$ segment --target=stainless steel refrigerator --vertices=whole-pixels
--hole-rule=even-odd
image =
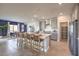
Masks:
[[[74,20],[74,21],[70,23],[69,30],[69,47],[70,51],[73,56],[78,56],[78,20]]]

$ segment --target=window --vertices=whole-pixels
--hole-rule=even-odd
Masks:
[[[16,25],[10,25],[10,32],[13,33],[18,31],[18,26]]]
[[[10,31],[12,34],[14,30],[13,29],[13,25],[10,25]]]

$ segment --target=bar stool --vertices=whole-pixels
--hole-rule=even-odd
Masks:
[[[43,38],[40,38],[41,43],[42,43],[40,47],[40,49],[43,49],[41,51],[43,55],[46,55],[45,51],[44,40]]]
[[[37,55],[39,55],[41,51],[40,47],[41,45],[40,46],[40,41],[39,36],[33,35],[33,39],[31,40],[33,40],[32,44],[32,48],[36,53],[37,51]]]
[[[33,45],[33,48],[37,50],[34,51],[37,51],[38,49],[38,53],[36,54],[40,55],[38,54],[42,55],[40,54],[45,55],[46,55],[45,51],[44,40],[43,38],[40,38],[41,35],[36,36],[38,35],[34,35],[34,39],[33,39],[35,43],[32,43],[38,47],[36,49]]]
[[[16,32],[17,43],[17,47],[19,44],[19,32]]]
[[[19,46],[23,47],[24,45],[23,44],[24,36],[22,32],[19,32]]]
[[[26,32],[22,32],[21,34],[22,40],[22,46],[25,47],[26,41],[25,37],[26,39]]]
[[[27,40],[27,47],[31,48],[32,47],[32,43],[31,34],[26,33],[28,34],[26,34],[27,38],[26,36]]]
[[[31,42],[31,49],[33,49],[33,45],[34,39],[33,41],[34,35],[35,34],[31,34],[30,36]]]
[[[27,34],[28,36],[27,32],[24,32],[24,40],[25,46],[28,46],[28,43]]]

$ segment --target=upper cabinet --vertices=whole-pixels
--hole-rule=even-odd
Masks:
[[[52,31],[57,29],[57,17],[54,17],[50,19],[44,19],[46,20],[39,21],[39,27],[40,31]]]
[[[56,17],[52,19],[51,20],[51,25],[52,29],[57,29],[57,17]]]

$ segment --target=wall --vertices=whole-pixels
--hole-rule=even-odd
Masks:
[[[77,19],[78,19],[78,4],[75,4],[72,12],[71,18],[71,22]]]

